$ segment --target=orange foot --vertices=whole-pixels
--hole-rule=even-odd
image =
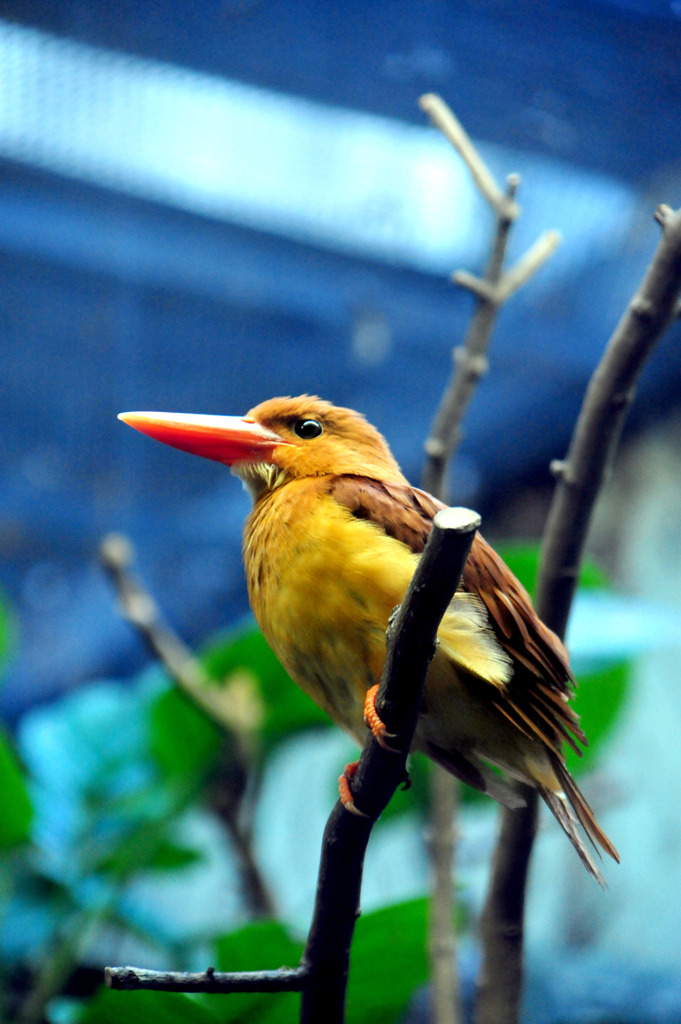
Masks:
[[[375,703],[379,685],[377,684],[369,689],[366,694],[364,710],[364,721],[368,728],[370,728],[374,737],[381,747],[390,752],[398,753],[400,752],[386,741],[395,738],[397,734],[387,732],[384,724],[380,718],[376,710]]]
[[[359,762],[355,761],[346,765],[343,773],[338,780],[340,800],[346,810],[354,814],[359,817],[365,818],[369,817],[356,806],[350,789],[350,782],[357,770]]]

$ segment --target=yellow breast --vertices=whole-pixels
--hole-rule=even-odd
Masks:
[[[385,658],[385,635],[391,610],[402,601],[418,559],[405,544],[388,536],[378,525],[358,518],[324,492],[323,478],[304,478],[277,488],[259,498],[245,526],[244,555],[251,608],[270,646],[295,681],[344,729],[363,742],[363,707],[366,690],[380,679]],[[498,684],[508,678],[508,663],[487,628],[486,614],[480,602],[468,595],[458,594],[440,628],[441,651],[452,665]]]
[[[244,555],[251,606],[265,637],[294,680],[344,728],[360,740],[364,735],[362,712],[366,690],[380,679],[385,653],[385,633],[390,612],[402,598],[413,573],[415,558],[404,545],[390,538],[372,524],[357,519],[327,495],[320,495],[317,479],[295,480],[264,497],[255,507],[245,526]]]

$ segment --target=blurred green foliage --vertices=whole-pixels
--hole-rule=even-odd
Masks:
[[[3,808],[0,817],[0,854],[24,843],[28,840],[33,817],[33,810],[25,777],[15,751],[14,746],[5,730],[0,727],[0,791],[3,797]],[[10,652],[15,631],[14,620],[6,600],[0,594],[0,667],[5,662]]]
[[[202,969],[209,962],[224,970],[251,970],[297,964],[303,946],[277,921],[244,922],[251,912],[240,893],[215,916],[220,924],[196,934],[182,919],[182,908],[147,906],[145,893],[163,891],[164,882],[190,890],[213,856],[195,822],[213,822],[229,845],[233,836],[220,820],[225,808],[214,802],[216,792],[225,795],[251,828],[264,769],[274,750],[300,732],[330,728],[329,719],[293,684],[251,621],[212,640],[199,659],[220,695],[231,731],[217,726],[157,669],[143,673],[132,683],[94,682],[26,715],[15,743],[0,732],[0,784],[5,799],[0,828],[1,888],[0,980],[8,992],[3,1005],[12,1008],[14,980],[32,977],[34,1017],[97,1024],[154,1020],[158,1024],[219,1021],[267,1024],[297,1017],[297,994],[192,997],[176,994],[99,990],[88,999],[54,1000],[82,965],[100,963],[100,945],[137,949],[139,962],[161,963],[171,969]],[[352,1024],[398,1020],[417,987],[426,981],[426,907],[423,899],[369,913],[359,920],[353,945],[347,1020]],[[583,760],[569,754],[570,768],[589,767],[613,724],[627,692],[628,665],[618,663],[581,677],[576,704],[591,742]],[[426,806],[428,761],[415,756],[410,765],[412,790],[396,794],[385,817],[423,812]],[[530,589],[536,572],[537,548],[504,550],[504,558]],[[596,568],[588,566],[583,585],[602,587],[605,582]],[[8,649],[7,628],[0,605],[0,654]],[[329,808],[335,797],[335,781],[329,780]]]
[[[15,617],[9,604],[4,596],[0,593],[0,665],[4,664],[10,654],[15,642],[17,631]]]
[[[244,627],[224,633],[214,640],[201,655],[201,661],[209,676],[219,684],[245,669],[256,677],[263,713],[259,738],[265,754],[295,733],[314,727],[328,728],[331,724],[328,716],[315,705],[313,701],[296,686],[271,650],[259,629],[250,623]]]
[[[499,545],[498,552],[529,593],[534,594],[540,559],[540,545],[534,542]],[[587,590],[601,589],[605,590],[609,589],[609,582],[607,576],[598,565],[589,559],[585,559],[580,567],[579,588]]]
[[[629,685],[631,672],[630,663],[621,661],[601,668],[597,671],[580,674],[575,696],[572,705],[580,717],[580,722],[588,738],[588,746],[584,748],[581,758],[570,747],[566,751],[566,762],[570,771],[576,774],[589,770],[593,770],[601,753],[604,740],[608,737],[618,718],[629,690]]]
[[[80,1024],[130,1024],[201,1024],[213,1024],[221,1018],[210,1009],[201,1005],[195,998],[182,994],[146,991],[125,992],[102,989],[79,1010],[74,1018]]]
[[[383,908],[360,918],[357,924],[352,948],[351,967],[347,996],[347,1024],[374,1024],[378,1021],[389,1023],[399,1020],[417,988],[426,982],[428,974],[427,939],[426,935],[428,908],[426,899],[419,899]]]
[[[173,688],[165,688],[152,703],[149,709],[149,748],[161,771],[170,779],[197,779],[203,776],[208,765],[213,764],[218,755],[222,739],[222,731],[181,692]]]
[[[217,966],[220,971],[268,970],[282,966],[295,966],[299,963],[303,948],[302,943],[293,940],[282,925],[275,921],[256,922],[222,937],[216,942]],[[276,1024],[280,1021],[296,1021],[300,996],[296,993],[254,993],[250,994],[236,994],[226,997],[224,1007],[219,1007],[220,1021],[224,1024],[235,1024],[252,1020],[258,1024]]]
[[[7,734],[0,728],[0,791],[3,796],[3,809],[0,815],[0,851],[7,851],[27,842],[30,837],[31,827],[33,819],[33,809],[24,773]]]

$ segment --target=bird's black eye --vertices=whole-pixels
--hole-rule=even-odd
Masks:
[[[319,421],[312,419],[300,419],[295,422],[293,426],[294,433],[299,437],[306,440],[316,438],[322,433],[323,429],[322,425]]]

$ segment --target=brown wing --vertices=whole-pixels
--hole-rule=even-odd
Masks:
[[[478,595],[485,605],[499,641],[513,660],[516,669],[501,703],[495,698],[498,708],[529,736],[537,735],[550,747],[561,755],[561,736],[577,753],[581,753],[575,739],[585,744],[587,739],[578,724],[578,718],[568,703],[574,682],[567,653],[561,641],[536,615],[528,593],[490,545],[478,534],[475,539],[463,575],[464,589]]]
[[[476,534],[462,577],[462,588],[478,596],[486,607],[492,628],[500,644],[514,661],[514,675],[504,688],[494,688],[492,699],[500,712],[512,721],[527,737],[538,738],[562,757],[561,740],[565,740],[580,754],[576,741],[587,743],[576,716],[567,702],[572,692],[573,679],[567,654],[561,640],[537,617],[527,592],[507,566],[480,534]],[[434,516],[444,505],[428,493],[401,482],[393,483],[352,475],[330,477],[329,491],[336,501],[348,508],[356,517],[372,521],[390,536],[403,542],[415,553],[421,553],[431,529]]]
[[[381,527],[387,535],[403,542],[416,554],[420,554],[423,550],[432,527],[432,521],[437,511],[445,506],[426,493],[411,487],[407,484],[386,482],[353,475],[331,476],[329,483],[329,492],[336,501],[347,508],[358,518],[368,520]]]

